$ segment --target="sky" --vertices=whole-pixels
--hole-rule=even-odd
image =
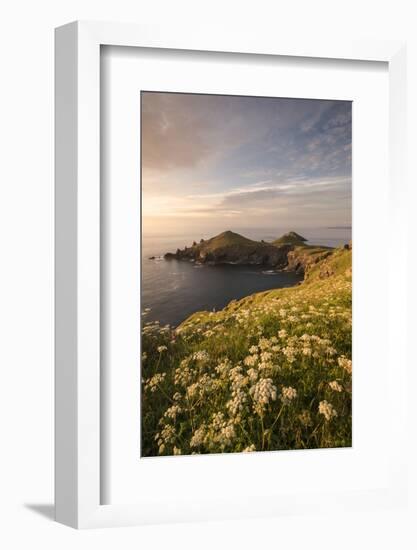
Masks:
[[[243,228],[275,228],[289,230],[308,227],[351,226],[351,102],[319,100],[141,92],[141,122],[142,220],[144,233],[159,235],[168,234],[206,234]]]

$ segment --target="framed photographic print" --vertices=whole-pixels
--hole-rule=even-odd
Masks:
[[[351,447],[352,441],[352,341],[351,182],[352,103],[348,101],[219,95],[145,91],[141,92],[142,248],[142,437],[142,456]]]
[[[405,459],[403,433],[405,405],[398,406],[398,396],[405,392],[406,360],[397,347],[404,337],[405,302],[396,291],[399,280],[405,280],[405,268],[374,271],[381,258],[396,250],[401,230],[404,128],[404,44],[387,42],[293,43],[267,36],[252,38],[220,32],[215,39],[208,32],[166,33],[134,26],[103,23],[73,23],[56,30],[56,512],[58,521],[77,527],[261,516],[338,507],[342,510],[397,505],[404,500],[406,479],[398,473]],[[395,399],[390,389],[394,379],[398,389]]]

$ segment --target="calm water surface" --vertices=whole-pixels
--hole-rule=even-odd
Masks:
[[[239,299],[256,292],[292,286],[298,283],[303,278],[293,273],[271,273],[266,267],[229,265],[209,266],[197,266],[190,262],[173,260],[167,261],[161,258],[163,254],[191,244],[194,237],[180,236],[142,236],[142,308],[151,308],[146,320],[157,320],[161,323],[176,326],[194,312],[202,310],[217,310],[222,308],[234,299]],[[349,229],[325,229],[296,230],[308,239],[308,244],[317,244],[329,246],[337,246],[349,241],[351,237]],[[242,229],[238,232],[252,239],[270,241],[286,231],[276,232],[264,230],[258,231]],[[149,256],[155,256],[157,260],[150,260]],[[204,239],[213,235],[202,235]]]

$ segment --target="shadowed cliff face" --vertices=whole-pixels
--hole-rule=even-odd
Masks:
[[[303,245],[305,246],[295,246],[288,252],[286,270],[291,271],[295,271],[296,273],[303,274],[307,273],[310,268],[333,253],[334,249]]]
[[[165,253],[165,259],[186,260],[201,263],[217,264],[260,265],[304,273],[307,268],[327,255],[331,254],[331,249],[320,247],[311,247],[304,244],[305,239],[296,233],[292,232],[284,236],[273,243],[260,242],[252,240],[231,231],[226,231],[206,241],[202,240],[198,243],[194,242],[192,246],[179,249],[174,253]],[[278,244],[282,240],[286,240],[290,236],[294,243]]]

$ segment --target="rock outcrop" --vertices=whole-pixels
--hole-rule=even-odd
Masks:
[[[311,266],[330,255],[334,249],[312,246],[305,244],[306,239],[294,232],[287,233],[272,243],[254,241],[231,231],[226,231],[208,240],[202,240],[197,244],[195,240],[192,245],[183,249],[179,249],[174,253],[166,253],[164,257],[168,260],[173,259],[190,261],[202,264],[216,265],[220,264],[257,265],[265,266],[280,270],[294,271],[303,275]]]
[[[296,246],[288,253],[286,270],[295,272],[300,274],[304,274],[314,265],[332,254],[333,249],[305,246]]]
[[[287,264],[287,256],[292,247],[287,245],[278,247],[269,243],[254,241],[236,233],[230,231],[226,231],[210,239],[172,253],[165,254],[165,259],[174,259],[194,261],[201,263],[215,264],[262,265],[279,268],[284,268]]]

